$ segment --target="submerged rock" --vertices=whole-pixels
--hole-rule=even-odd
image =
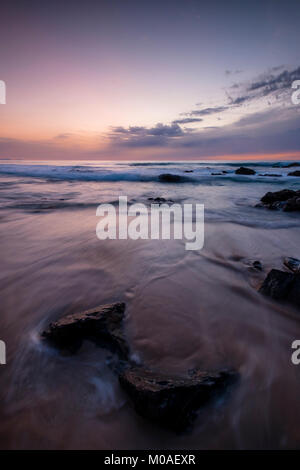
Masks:
[[[162,197],[158,197],[154,198],[153,197],[149,197],[148,200],[154,203],[160,204],[165,203],[172,203],[175,202],[171,199],[166,199]]]
[[[235,172],[236,174],[245,175],[253,175],[257,173],[252,169],[244,167],[242,167],[238,168]]]
[[[159,181],[162,182],[167,182],[172,183],[181,182],[185,181],[183,176],[178,175],[170,174],[166,173],[168,174],[163,174],[159,175]]]
[[[300,163],[296,162],[292,162],[286,165],[282,165],[281,163],[277,163],[272,166],[272,168],[285,168],[296,167],[300,166]]]
[[[185,173],[193,173],[194,170],[184,170]]]
[[[259,174],[260,177],[282,177],[282,175],[280,174]]]
[[[268,274],[261,287],[259,290],[259,292],[272,298],[276,300],[285,300],[299,307],[300,307],[300,275],[286,272],[275,269],[272,269]]]
[[[262,271],[263,267],[261,262],[259,260],[255,260],[252,264],[252,266],[255,270]]]
[[[288,173],[288,176],[291,176],[300,177],[300,171],[299,170],[292,172]]]
[[[263,270],[263,266],[261,262],[262,261],[256,260],[245,260],[245,264],[247,265],[248,269],[248,271],[252,272],[256,272],[261,271]]]
[[[300,163],[298,162],[291,162],[293,163],[288,163],[290,164],[286,165],[287,168],[294,167],[299,167],[300,165]]]
[[[137,413],[143,417],[164,427],[177,431],[182,431],[190,425],[196,416],[196,411],[237,378],[238,374],[234,371],[225,369],[215,372],[204,372],[197,369],[190,373],[187,378],[179,378],[162,375],[141,367],[133,367],[124,370],[119,376],[119,380],[122,387],[127,393],[131,400]]]
[[[129,348],[123,330],[123,322],[125,310],[125,303],[115,303],[101,306],[75,314],[68,315],[55,322],[51,323],[48,328],[42,333],[42,337],[61,350],[66,350],[72,353],[76,352],[82,345],[83,340],[88,339],[93,341],[102,346],[106,346],[109,349],[117,352],[122,358],[127,359],[129,352]]]
[[[274,192],[269,192],[264,195],[261,199],[263,206],[269,209],[274,210],[281,209],[286,212],[296,211],[300,211],[300,190],[297,191],[286,189],[280,191]]]
[[[299,260],[295,258],[290,257],[286,257],[284,260],[284,265],[289,268],[292,272],[296,273],[300,273],[300,260]]]

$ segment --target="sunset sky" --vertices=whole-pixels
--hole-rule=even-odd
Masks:
[[[0,9],[0,79],[5,81],[7,89],[7,105],[0,105],[0,159],[56,159],[105,160],[132,159],[136,160],[234,158],[263,158],[300,159],[300,106],[291,103],[291,83],[300,77],[300,2],[288,0],[215,1],[177,0],[144,1],[140,0],[58,1],[51,2],[29,1],[2,2]]]

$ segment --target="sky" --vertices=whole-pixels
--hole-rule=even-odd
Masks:
[[[292,82],[300,78],[300,0],[200,1],[192,0],[139,0],[57,1],[45,2],[29,1],[0,2],[0,79],[6,83],[6,105],[0,104],[0,159],[123,160],[183,160],[236,159],[243,156],[247,159],[300,159],[300,105],[291,103]]]

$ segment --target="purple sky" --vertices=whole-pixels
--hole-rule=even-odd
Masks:
[[[53,159],[135,159],[187,159],[230,158],[241,155],[255,158],[280,157],[289,159],[300,158],[300,106],[291,103],[291,83],[300,78],[300,2],[295,0],[225,1],[154,1],[150,2],[123,0],[73,2],[16,1],[1,6],[0,53],[0,79],[5,81],[7,88],[7,105],[0,105],[0,158]]]

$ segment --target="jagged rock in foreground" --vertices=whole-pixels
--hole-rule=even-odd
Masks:
[[[196,369],[186,378],[176,378],[162,375],[141,367],[133,367],[124,370],[119,376],[119,380],[122,387],[127,393],[132,402],[136,412],[143,417],[164,427],[179,432],[184,430],[191,425],[196,416],[197,410],[238,378],[238,374],[234,371],[225,369],[215,372],[204,372]]]
[[[178,175],[170,174],[166,173],[168,174],[163,174],[159,175],[159,181],[162,182],[174,183],[186,181],[183,176]]]
[[[253,175],[257,173],[252,169],[244,167],[242,167],[238,168],[235,172],[236,174],[245,175]]]
[[[88,339],[93,341],[100,345],[117,352],[121,358],[127,359],[129,352],[129,348],[123,330],[123,320],[125,312],[125,303],[115,303],[101,306],[82,312],[66,316],[55,322],[50,324],[47,330],[42,333],[42,337],[46,339],[59,349],[68,351],[74,353],[81,347],[83,340]]]
[[[264,195],[261,199],[262,206],[272,210],[282,209],[284,212],[300,211],[300,190],[297,191],[286,189],[280,191],[274,192],[269,192]]]
[[[300,307],[300,275],[278,270],[273,268],[268,274],[261,287],[259,290],[259,292],[272,298],[276,300],[285,300],[298,307]]]
[[[137,413],[146,418],[159,424],[163,427],[178,431],[186,429],[192,422],[198,408],[207,402],[237,378],[238,374],[231,370],[222,370],[210,373],[197,370],[190,372],[188,378],[167,377],[158,373],[152,372],[142,366],[133,365],[129,358],[129,347],[123,332],[123,323],[125,308],[125,303],[116,303],[102,306],[72,315],[68,315],[53,323],[42,333],[42,337],[61,350],[74,353],[78,350],[85,339],[91,340],[102,346],[118,353],[120,359],[114,371],[118,373],[120,385],[126,391],[133,403]]]
[[[300,273],[300,260],[299,260],[295,258],[290,257],[286,257],[284,260],[284,265],[289,268],[292,272],[296,273]]]

